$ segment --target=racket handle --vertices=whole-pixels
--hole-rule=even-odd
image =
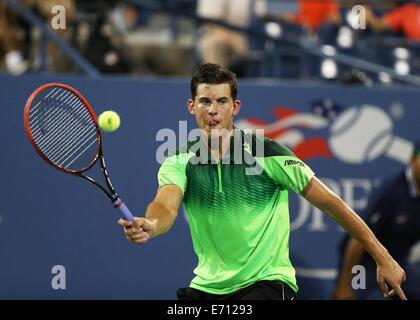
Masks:
[[[134,222],[135,220],[129,209],[126,206],[121,200],[122,199],[117,199],[114,203],[113,201],[113,206],[119,210],[123,218],[128,221]]]

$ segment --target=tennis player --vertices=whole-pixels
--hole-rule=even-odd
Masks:
[[[168,231],[176,219],[181,201],[185,204],[195,253],[198,257],[198,264],[194,271],[195,275],[188,288],[178,288],[177,299],[221,299],[293,299],[298,291],[295,276],[295,270],[289,259],[289,239],[290,227],[288,203],[288,188],[299,194],[337,222],[366,249],[376,262],[378,284],[385,295],[397,295],[402,299],[406,299],[401,285],[405,280],[405,272],[390,255],[359,216],[315,176],[312,170],[283,145],[234,128],[233,119],[240,112],[241,102],[237,99],[238,83],[234,74],[216,64],[204,64],[191,79],[191,98],[187,103],[188,110],[196,119],[201,135],[195,140],[189,142],[188,146],[167,157],[161,166],[158,175],[159,188],[155,198],[148,206],[144,217],[138,217],[134,223],[119,220],[129,241],[136,244],[141,244]],[[254,168],[250,159],[255,159]]]

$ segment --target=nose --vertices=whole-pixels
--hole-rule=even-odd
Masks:
[[[213,116],[213,115],[217,115],[218,113],[218,109],[216,105],[216,103],[212,103],[209,108],[208,111],[209,114]]]

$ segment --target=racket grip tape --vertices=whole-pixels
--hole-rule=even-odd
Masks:
[[[133,222],[135,221],[134,217],[131,213],[129,209],[127,207],[121,200],[122,199],[117,199],[114,203],[113,201],[113,206],[120,211],[121,214],[124,219],[125,220]]]

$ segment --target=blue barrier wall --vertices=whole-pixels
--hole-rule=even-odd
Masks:
[[[144,246],[129,245],[117,223],[118,215],[104,196],[86,182],[54,170],[44,163],[31,147],[23,128],[23,109],[27,98],[36,87],[47,82],[64,82],[77,88],[90,102],[97,113],[109,109],[117,110],[122,119],[122,126],[117,132],[104,135],[105,155],[113,184],[127,204],[137,215],[143,215],[145,207],[154,195],[157,187],[156,174],[159,166],[154,155],[161,142],[156,141],[156,134],[162,127],[177,130],[179,120],[188,121],[188,129],[195,128],[195,123],[185,108],[189,93],[189,80],[171,80],[115,78],[94,80],[80,78],[16,77],[0,76],[0,95],[2,124],[0,130],[3,144],[0,159],[0,185],[3,202],[0,208],[0,299],[175,299],[176,288],[189,285],[196,261],[184,215],[180,214],[172,230]],[[369,194],[386,177],[402,169],[411,142],[419,138],[420,94],[419,90],[391,88],[372,89],[242,81],[240,85],[239,97],[243,102],[241,113],[237,118],[238,126],[265,127],[273,138],[286,143],[310,165],[317,174],[358,211],[362,212]],[[290,241],[291,258],[298,272],[301,299],[328,299],[336,272],[337,245],[344,233],[326,216],[291,194],[291,211],[292,233]],[[54,265],[63,265],[66,271],[66,290],[54,290],[51,285]]]

